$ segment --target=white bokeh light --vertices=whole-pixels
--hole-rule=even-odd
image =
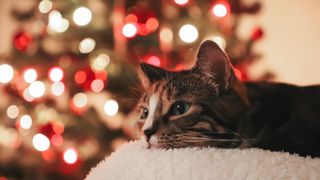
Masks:
[[[1,66],[0,64],[0,83],[4,83],[4,84],[9,82],[13,79],[14,75],[14,71],[12,67],[10,65],[6,64],[2,64]]]
[[[76,9],[73,14],[73,20],[75,23],[76,24],[80,26],[84,26],[90,23],[90,22],[92,18],[92,13],[88,8],[84,7],[80,7]]]
[[[35,149],[39,151],[44,151],[48,150],[50,146],[50,142],[48,138],[44,135],[40,133],[36,134],[33,138],[32,143]]]
[[[64,161],[69,164],[73,164],[77,161],[78,157],[78,155],[76,151],[77,150],[72,149],[68,149],[64,152],[63,157]]]
[[[111,100],[106,101],[104,105],[104,112],[109,116],[113,116],[117,114],[118,112],[119,106],[117,102],[117,101],[111,99]]]
[[[91,64],[90,64],[92,69],[96,71],[101,71],[105,69],[108,65],[110,62],[110,58],[107,54],[103,53],[101,54],[100,54],[92,60]]]
[[[36,70],[32,68],[28,68],[30,69],[25,70],[23,74],[23,76],[24,80],[28,83],[31,83],[37,80],[38,75]]]
[[[210,40],[215,41],[213,42],[217,43],[220,48],[225,49],[226,47],[226,41],[223,37],[218,35],[214,35],[214,36],[207,38]]]
[[[42,0],[39,4],[39,5],[38,7],[40,12],[44,14],[49,12],[52,8],[52,2],[49,0]]]
[[[90,38],[86,38],[82,40],[79,45],[79,50],[80,52],[85,54],[88,53],[92,52],[94,49],[96,45],[96,41],[94,39]]]
[[[78,108],[82,108],[86,106],[88,102],[88,99],[86,94],[82,93],[76,93],[78,94],[74,95],[73,100],[74,105]]]
[[[28,115],[23,115],[20,119],[20,124],[21,128],[26,129],[30,129],[32,125],[32,118]]]
[[[175,3],[179,5],[183,5],[187,4],[189,0],[174,0]]]
[[[15,119],[19,114],[19,108],[15,105],[10,105],[7,109],[7,116],[12,119]]]
[[[216,4],[212,9],[213,14],[217,16],[218,17],[223,17],[227,15],[227,9],[225,5],[221,4]]]
[[[187,25],[183,25],[180,29],[179,32],[179,36],[181,40],[187,43],[191,43],[197,40],[198,36],[198,31],[196,27],[190,24],[185,24]]]
[[[134,24],[130,23],[126,24],[125,24],[122,29],[122,33],[125,37],[129,38],[134,37],[137,33],[137,28]]]
[[[159,38],[160,36],[160,40],[166,43],[168,43],[172,42],[173,38],[173,33],[171,29],[169,28],[162,28],[160,31]]]
[[[57,82],[62,80],[64,75],[63,70],[59,67],[54,67],[50,69],[49,72],[49,77],[53,82]]]
[[[56,10],[49,12],[49,20],[48,27],[49,33],[53,32],[57,32],[60,33],[64,32],[68,29],[69,25],[69,21],[67,19],[63,18],[60,12]]]
[[[42,97],[45,93],[46,89],[44,83],[40,81],[36,81],[32,83],[31,83],[28,88],[29,93],[32,97],[37,98]]]
[[[51,86],[51,90],[52,94],[56,96],[60,96],[64,93],[65,87],[63,83],[61,82],[54,82]]]
[[[101,92],[103,90],[104,86],[104,82],[103,81],[99,79],[94,79],[96,80],[92,81],[91,86],[91,90],[94,92]]]

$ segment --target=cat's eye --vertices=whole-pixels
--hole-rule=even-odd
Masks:
[[[174,115],[181,115],[187,112],[188,112],[188,111],[190,108],[190,104],[186,102],[182,101],[178,101],[174,103],[171,108],[171,114]]]
[[[144,120],[145,119],[148,117],[148,109],[144,107],[141,107],[140,110],[140,119]]]

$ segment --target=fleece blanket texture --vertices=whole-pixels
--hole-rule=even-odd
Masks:
[[[145,141],[141,140],[122,145],[119,149],[97,165],[97,167],[93,168],[86,178],[89,180],[216,180],[220,180],[233,179],[237,180],[246,179],[252,180],[261,179],[278,179],[284,180],[288,179],[299,180],[320,180],[320,159],[306,158],[281,152],[273,152],[257,149],[228,149],[206,148],[191,148],[163,150],[159,149],[147,149]]]

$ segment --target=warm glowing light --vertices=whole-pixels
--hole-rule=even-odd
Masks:
[[[60,12],[56,10],[49,12],[49,21],[48,25],[49,29],[49,33],[51,31],[60,33],[64,32],[68,29],[69,25],[69,21],[67,19],[63,18]]]
[[[29,91],[29,88],[26,88],[23,92],[23,97],[26,101],[30,102],[34,100],[34,99],[33,95],[32,97]]]
[[[65,87],[63,83],[61,82],[54,82],[51,86],[51,90],[52,94],[56,96],[60,96],[64,93]]]
[[[147,59],[147,63],[155,66],[160,66],[160,61],[159,57],[155,56],[151,56]]]
[[[46,90],[45,87],[44,83],[40,81],[36,81],[32,83],[31,83],[28,88],[29,93],[32,97],[37,98],[42,97],[45,93]]]
[[[125,18],[125,22],[128,23],[136,23],[138,20],[137,16],[133,14],[128,14]]]
[[[160,35],[160,40],[166,43],[168,43],[172,42],[173,38],[173,33],[171,29],[169,28],[163,28],[160,30],[160,34],[159,37]]]
[[[104,82],[102,80],[98,79],[97,79],[93,81],[92,80],[91,87],[92,91],[95,92],[101,92],[103,90],[104,86]]]
[[[28,68],[30,69],[25,70],[23,74],[24,81],[25,80],[27,83],[31,83],[37,80],[37,77],[38,75],[36,70],[32,68]]]
[[[19,114],[19,108],[15,105],[10,105],[7,109],[7,116],[12,119],[15,119]]]
[[[234,72],[237,78],[241,80],[243,80],[243,74],[239,69],[235,68],[234,67]]]
[[[82,40],[79,45],[79,50],[80,52],[85,54],[88,53],[92,52],[96,45],[96,41],[94,39],[90,38],[86,38]]]
[[[175,3],[182,6],[187,4],[189,1],[190,0],[174,0]]]
[[[183,25],[179,31],[179,36],[181,40],[187,43],[191,43],[197,40],[198,36],[198,31],[196,27],[190,24],[185,24],[187,25]]]
[[[63,137],[59,134],[54,134],[51,138],[51,144],[57,147],[61,146],[63,142]]]
[[[33,138],[32,142],[35,149],[39,151],[44,151],[48,150],[50,146],[50,142],[48,138],[44,135],[40,133],[39,133],[37,134],[33,137]]]
[[[216,16],[218,17],[222,17],[226,16],[228,11],[227,7],[223,4],[221,3],[217,3],[219,4],[215,4],[212,9],[212,13]]]
[[[75,106],[75,107],[80,108],[82,108],[86,106],[88,101],[87,95],[83,93],[77,93],[73,98],[73,102]]]
[[[156,30],[159,26],[159,21],[155,18],[149,18],[146,22],[146,28],[151,31],[152,31]]]
[[[32,125],[32,118],[28,115],[23,115],[20,119],[20,124],[21,128],[26,129],[30,129]]]
[[[130,38],[134,37],[137,33],[137,28],[134,24],[130,23],[126,24],[125,24],[122,29],[122,33],[125,37]]]
[[[49,12],[52,8],[52,2],[49,0],[42,0],[39,4],[39,5],[38,7],[40,12],[44,14]]]
[[[77,71],[74,76],[74,79],[77,84],[81,84],[85,82],[87,78],[87,76],[85,72],[83,71]]]
[[[110,57],[106,54],[103,53],[99,55],[95,58],[93,60],[91,64],[91,68],[96,71],[101,71],[105,69],[110,62]]]
[[[64,152],[63,157],[65,162],[69,164],[73,164],[77,161],[78,157],[77,151],[73,149],[68,149]]]
[[[220,48],[225,49],[226,45],[226,40],[222,37],[218,35],[214,35],[216,36],[213,36],[207,39],[209,39],[213,41],[218,44]]]
[[[7,83],[11,81],[13,79],[14,75],[14,71],[12,67],[10,65],[6,64],[2,64],[1,66],[0,64],[0,83]]]
[[[59,67],[54,67],[50,69],[48,75],[50,79],[54,82],[58,82],[62,80],[64,75],[63,70]]]
[[[84,7],[80,7],[76,9],[73,14],[73,20],[75,23],[76,24],[80,26],[84,26],[90,23],[90,22],[92,18],[92,13],[88,8]]]
[[[62,134],[64,131],[64,124],[62,122],[58,121],[54,122],[52,127],[54,132],[57,134]]]
[[[117,101],[111,99],[111,100],[106,101],[104,105],[104,112],[109,116],[113,116],[117,114],[118,112],[119,106],[117,102]]]

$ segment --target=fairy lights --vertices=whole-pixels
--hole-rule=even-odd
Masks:
[[[12,67],[10,65],[6,64],[2,64],[1,66],[0,64],[0,83],[4,83],[4,84],[8,83],[13,79],[14,75],[14,71]]]
[[[92,18],[92,13],[88,8],[84,7],[80,7],[76,9],[73,14],[73,19],[74,23],[80,26],[84,26],[90,23],[90,22]]]
[[[180,29],[179,32],[179,36],[182,41],[186,43],[191,43],[197,40],[198,36],[198,31],[196,27],[190,24],[185,24],[187,25],[183,25]]]
[[[117,101],[111,99],[107,101],[106,101],[104,105],[104,112],[109,116],[113,116],[117,114],[118,112],[119,106],[117,102]]]
[[[35,135],[32,140],[32,143],[35,149],[39,151],[44,151],[48,150],[50,146],[50,142],[48,138],[44,135],[40,133],[39,133]]]

